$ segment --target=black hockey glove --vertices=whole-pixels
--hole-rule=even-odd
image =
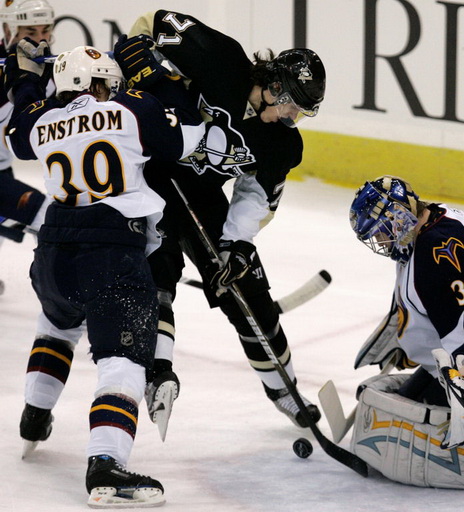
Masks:
[[[169,75],[169,71],[159,63],[153,55],[153,51],[155,44],[153,39],[145,35],[136,36],[128,39],[126,34],[122,34],[119,38],[114,47],[114,58],[120,66],[129,88],[134,88],[147,91],[158,79],[165,75]]]
[[[51,77],[53,68],[52,64],[38,63],[34,59],[48,56],[51,54],[49,44],[44,39],[38,43],[27,37],[20,41],[15,48],[11,51],[6,60],[4,70],[4,84],[9,100],[13,103],[15,89],[24,83],[35,83],[39,84],[44,96],[47,84]]]
[[[219,244],[220,254],[219,252],[220,262],[215,262],[216,268],[210,279],[210,284],[213,288],[217,288],[216,293],[218,297],[225,292],[231,284],[244,276],[249,269],[256,254],[256,247],[252,244],[248,242],[239,240],[238,241],[220,240]]]

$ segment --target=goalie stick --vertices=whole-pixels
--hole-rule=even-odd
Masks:
[[[364,477],[368,477],[368,471],[367,464],[356,455],[338,446],[325,437],[313,420],[305,406],[294,383],[279,360],[267,337],[264,333],[257,320],[236,283],[231,283],[229,289],[259,341],[284,383],[299,409],[300,413],[310,428],[321,447],[327,454]],[[183,201],[193,220],[200,239],[208,253],[211,259],[218,259],[219,255],[216,249],[202,225],[176,181],[172,179],[173,184]]]
[[[325,270],[322,270],[310,279],[303,285],[286,296],[274,302],[274,306],[279,314],[285,313],[294,309],[315,297],[323,291],[330,283],[332,279],[329,273]],[[203,290],[203,284],[201,281],[193,279],[181,277],[180,282]]]
[[[318,395],[320,403],[330,427],[332,434],[333,441],[338,444],[345,436],[351,428],[354,423],[358,403],[346,418],[344,412],[337,389],[333,381],[329,379],[319,391]],[[385,364],[379,375],[388,375],[395,366],[396,362],[396,354]]]

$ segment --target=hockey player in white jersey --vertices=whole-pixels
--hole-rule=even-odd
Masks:
[[[32,284],[42,305],[36,336],[28,363],[24,409],[19,431],[29,450],[49,437],[53,419],[52,412],[68,377],[76,344],[86,323],[91,353],[98,370],[98,381],[89,417],[90,437],[87,449],[88,463],[86,482],[90,507],[155,506],[164,503],[163,485],[153,478],[125,470],[136,434],[138,410],[153,364],[158,316],[157,292],[146,257],[160,242],[155,225],[162,215],[164,200],[147,185],[143,176],[144,163],[153,155],[171,161],[185,156],[195,148],[205,130],[196,106],[185,96],[185,91],[166,78],[164,68],[156,64],[150,71],[156,80],[168,82],[174,96],[178,95],[177,107],[168,109],[152,95],[132,89],[121,91],[122,75],[118,64],[96,48],[85,46],[58,55],[53,68],[58,97],[44,100],[44,64],[37,64],[31,58],[47,54],[48,43],[23,39],[6,61],[6,83],[15,105],[8,131],[9,144],[17,158],[39,159],[43,166],[46,190],[52,199],[38,237],[38,244],[31,269]]]
[[[406,181],[396,176],[383,176],[365,183],[357,192],[350,211],[351,225],[358,239],[375,252],[393,259],[397,264],[393,307],[387,323],[365,343],[357,358],[356,367],[371,364],[384,365],[389,358],[396,360],[398,368],[420,366],[413,374],[375,377],[361,384],[352,444],[354,452],[388,477],[401,482],[420,486],[464,488],[464,448],[464,399],[464,212],[443,204],[422,202]]]

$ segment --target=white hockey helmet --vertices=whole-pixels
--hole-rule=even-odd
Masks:
[[[123,74],[117,62],[111,58],[105,53],[91,46],[79,46],[70,51],[64,52],[58,55],[55,61],[53,69],[53,74],[56,87],[56,92],[58,99],[61,93],[68,91],[82,92],[90,89],[92,78],[101,78],[105,79],[105,85],[110,89],[110,98],[120,90],[123,82]]]
[[[18,32],[18,27],[25,26],[53,25],[55,20],[54,10],[46,0],[1,0],[2,4],[0,10],[0,21],[7,24],[10,30],[11,35],[8,41],[5,39],[5,44],[7,50]]]

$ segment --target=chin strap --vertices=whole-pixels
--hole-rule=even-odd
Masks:
[[[275,105],[271,104],[267,103],[267,102],[264,97],[264,88],[261,88],[261,103],[259,109],[256,111],[259,116],[267,107],[271,107]]]

